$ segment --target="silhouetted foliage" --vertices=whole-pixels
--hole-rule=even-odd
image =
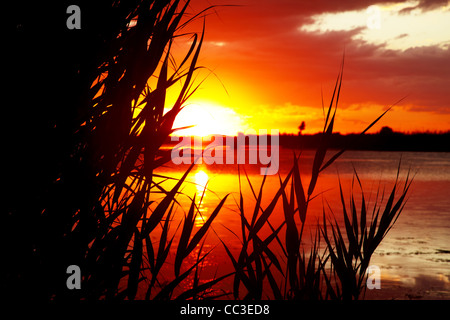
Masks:
[[[299,134],[301,134],[304,129],[305,131],[306,125],[304,121],[302,121],[298,128],[299,130]]]
[[[388,136],[393,134],[394,133],[393,129],[387,126],[383,126],[380,131],[379,134],[383,136]]]
[[[81,1],[81,30],[66,29],[66,9],[71,3],[17,5],[13,11],[14,49],[13,96],[17,104],[11,111],[11,119],[19,119],[8,131],[14,135],[9,166],[16,169],[8,180],[13,184],[8,191],[7,214],[2,216],[2,225],[7,227],[5,251],[8,261],[3,283],[11,294],[43,299],[54,298],[134,298],[143,279],[152,278],[146,282],[148,299],[158,276],[158,266],[164,262],[165,256],[161,250],[155,258],[149,235],[163,220],[169,219],[178,190],[189,170],[172,190],[164,190],[153,182],[153,170],[170,159],[170,151],[163,152],[159,147],[171,132],[174,119],[186,100],[195,89],[191,83],[203,38],[189,33],[191,44],[182,61],[175,63],[171,55],[172,43],[182,28],[200,15],[185,15],[190,1],[167,0],[155,1]],[[82,290],[69,291],[66,286],[66,268],[71,264],[80,265],[83,277]],[[164,114],[167,88],[182,82],[177,100],[170,111]],[[153,188],[166,196],[153,211],[149,210]],[[177,279],[178,283],[189,274],[204,257],[200,256],[198,262]],[[169,298],[177,282],[171,282],[163,293]],[[152,266],[148,274],[144,275],[144,255]],[[167,252],[171,243],[161,239],[162,251]],[[151,76],[157,79],[154,85],[148,85]],[[162,229],[166,234],[170,224],[166,222]],[[191,241],[198,243],[206,232]]]
[[[360,210],[357,209],[354,195],[352,194],[349,209],[346,205],[342,188],[339,181],[344,224],[339,224],[333,208],[329,208],[333,219],[327,218],[324,205],[322,223],[317,223],[316,233],[310,235],[310,239],[305,240],[304,230],[310,202],[317,196],[314,191],[321,172],[341,156],[348,149],[344,147],[325,162],[326,155],[330,148],[342,79],[343,68],[341,69],[327,113],[323,130],[316,146],[309,184],[307,190],[300,173],[301,157],[294,154],[292,168],[283,181],[279,175],[280,186],[267,207],[261,206],[266,176],[262,181],[258,195],[254,192],[254,188],[246,172],[244,172],[255,199],[255,206],[250,222],[244,211],[244,197],[240,189],[239,207],[242,228],[241,241],[243,245],[237,259],[231,253],[226,244],[222,241],[228,255],[236,271],[233,284],[233,294],[236,299],[258,299],[267,298],[297,300],[358,300],[366,287],[367,271],[372,255],[382,240],[393,226],[404,207],[407,193],[411,183],[408,174],[402,190],[398,179],[400,170],[399,164],[395,185],[386,203],[377,196],[372,209],[367,205],[361,183],[355,171],[355,175],[360,187],[362,200]],[[282,201],[282,212],[285,218],[280,225],[273,225],[269,222],[278,200]],[[383,114],[362,131],[361,136],[382,118]],[[265,227],[269,227],[271,231],[268,235],[260,232]],[[372,216],[368,218],[368,211],[373,210]],[[321,247],[321,241],[325,241],[325,248]],[[284,239],[279,235],[284,231]],[[271,291],[263,289],[270,286]],[[385,193],[379,190],[377,195]]]

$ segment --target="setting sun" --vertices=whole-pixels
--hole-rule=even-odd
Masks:
[[[229,108],[213,104],[214,103],[200,101],[187,104],[183,110],[179,114],[174,123],[174,128],[179,128],[189,126],[193,126],[193,127],[176,131],[176,135],[182,135],[186,136],[190,135],[201,136],[206,136],[214,134],[231,135],[236,135],[237,133],[245,128],[244,120],[233,110]]]

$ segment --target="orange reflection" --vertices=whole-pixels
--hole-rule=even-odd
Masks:
[[[207,218],[206,214],[208,210],[204,205],[204,203],[206,196],[206,188],[208,183],[209,177],[205,171],[199,170],[194,177],[194,181],[197,189],[196,198],[199,199],[197,204],[199,213],[195,219],[195,227],[199,227],[203,226]]]
[[[198,194],[199,193],[200,197],[202,192],[203,194],[204,189],[205,189],[208,182],[209,176],[202,170],[200,170],[195,174],[194,178]]]

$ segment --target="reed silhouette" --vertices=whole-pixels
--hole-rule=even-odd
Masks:
[[[255,193],[246,171],[245,175],[255,198],[254,210],[250,222],[244,212],[244,199],[241,190],[239,206],[242,229],[241,237],[242,247],[237,260],[232,254],[226,243],[222,243],[236,271],[234,276],[233,295],[235,299],[261,299],[266,298],[288,300],[358,300],[366,288],[367,270],[372,254],[396,221],[404,207],[411,182],[408,175],[399,193],[399,173],[387,201],[383,202],[383,196],[378,197],[373,206],[371,219],[366,218],[370,209],[366,203],[360,180],[356,172],[354,173],[362,192],[361,208],[359,212],[356,208],[355,195],[351,195],[350,206],[347,210],[342,189],[339,183],[341,197],[344,225],[338,223],[335,214],[336,208],[328,207],[333,215],[334,221],[330,222],[324,210],[322,223],[317,225],[317,229],[312,239],[307,239],[306,243],[313,243],[308,247],[305,243],[304,234],[309,204],[316,196],[314,191],[321,172],[327,168],[345,152],[346,148],[336,152],[325,161],[332,137],[343,74],[343,61],[326,115],[323,131],[320,135],[313,163],[310,181],[307,190],[304,187],[300,173],[300,156],[294,155],[292,168],[284,180],[279,176],[280,187],[266,208],[261,207],[265,176],[261,184],[259,194]],[[284,220],[279,226],[272,226],[269,220],[278,201],[282,201]],[[363,135],[382,118],[389,108],[358,135]],[[263,227],[270,228],[271,232],[267,237],[262,231]],[[283,231],[285,235],[283,240],[279,236]],[[266,291],[263,286],[268,286],[271,292]],[[285,255],[280,257],[276,252],[281,252]],[[240,288],[241,283],[244,287],[244,294]],[[384,191],[379,190],[379,194],[384,195]],[[285,281],[276,281],[281,278]],[[325,247],[320,244],[325,242]]]
[[[22,59],[24,71],[47,75],[43,84],[31,89],[38,94],[23,103],[30,116],[29,139],[37,145],[20,145],[31,164],[30,172],[14,179],[21,188],[24,181],[31,180],[32,194],[15,194],[8,204],[9,214],[6,218],[12,240],[22,233],[20,242],[9,247],[6,252],[11,254],[5,281],[7,288],[16,295],[47,299],[83,298],[88,299],[134,299],[140,285],[144,286],[145,298],[169,298],[176,286],[192,272],[205,256],[199,256],[197,263],[180,273],[179,265],[172,281],[163,286],[158,280],[159,272],[171,247],[173,238],[168,238],[172,210],[189,169],[170,191],[155,182],[154,170],[170,159],[170,152],[159,148],[172,131],[173,121],[185,102],[196,89],[193,80],[204,34],[184,34],[192,43],[182,59],[176,63],[172,55],[172,46],[188,24],[202,17],[208,9],[192,15],[186,14],[190,1],[101,1],[81,3],[82,17],[81,30],[61,30],[60,25],[64,17],[64,3],[51,8],[24,8],[16,23],[16,35],[19,43],[18,59]],[[181,242],[177,255],[177,266],[202,239],[208,226],[208,222],[188,241]],[[80,266],[82,273],[81,290],[68,291],[65,283],[67,267],[73,264]],[[167,89],[182,83],[176,102],[168,112],[164,113]],[[149,235],[158,229],[160,236],[156,249]],[[190,235],[193,226],[185,221],[183,236]],[[156,194],[164,197],[155,208],[150,208]],[[191,296],[200,292],[205,285],[191,290]],[[46,48],[40,54],[32,45]],[[38,16],[43,9],[50,9],[44,16]],[[29,106],[39,105],[39,113]],[[31,65],[31,57],[39,66]],[[149,80],[157,78],[152,87]]]

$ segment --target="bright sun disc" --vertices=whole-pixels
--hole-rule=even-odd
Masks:
[[[179,128],[189,126],[194,126],[194,127],[177,131],[175,133],[176,135],[189,136],[200,136],[202,137],[215,134],[226,135],[236,135],[239,131],[243,131],[242,127],[243,121],[237,113],[232,109],[204,102],[187,104],[183,111],[182,109],[176,118],[173,128]]]

